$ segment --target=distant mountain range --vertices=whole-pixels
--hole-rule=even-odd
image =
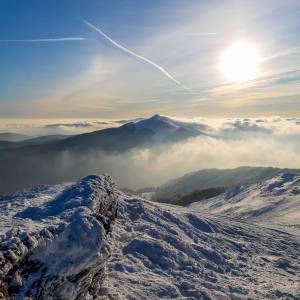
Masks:
[[[178,142],[188,138],[203,134],[196,125],[173,120],[173,119],[159,115],[155,115],[150,118],[127,123],[119,127],[113,128],[109,128],[88,133],[77,135],[61,141],[55,144],[56,149],[74,149],[78,150],[87,149],[99,149],[104,151],[122,152],[134,148],[149,146],[158,143]]]
[[[150,118],[128,122],[119,127],[110,128],[72,136],[62,135],[51,135],[34,138],[11,133],[0,134],[0,138],[10,139],[15,141],[0,140],[0,193],[5,194],[35,185],[46,184],[53,184],[65,181],[71,181],[88,174],[102,171],[112,173],[111,161],[106,161],[107,156],[120,157],[125,160],[122,155],[133,149],[140,149],[178,143],[190,138],[206,135],[207,130],[201,124],[184,122],[158,115],[154,115]],[[210,169],[189,173],[179,178],[172,180],[146,195],[156,201],[183,205],[187,205],[198,200],[214,197],[236,186],[252,184],[278,175],[283,170],[278,168],[248,167],[242,167],[229,170]],[[121,172],[126,173],[118,163],[114,165],[114,174]],[[128,176],[134,171],[130,170]],[[153,185],[149,181],[149,186]]]
[[[0,133],[0,141],[15,142],[22,141],[31,137],[26,135],[16,133],[6,132],[4,133]]]
[[[82,150],[91,149],[99,149],[105,151],[115,151],[113,152],[125,151],[131,148],[147,146],[156,143],[181,141],[185,139],[199,135],[204,134],[201,130],[201,126],[199,124],[180,122],[164,116],[155,115],[150,118],[129,122],[119,127],[109,128],[72,136],[62,135],[51,135],[32,138],[28,136],[12,133],[0,133],[0,142],[3,144],[0,149],[6,147],[14,148],[28,146],[39,145],[43,148],[43,144],[53,143],[51,150],[67,150],[78,149]],[[17,142],[15,143],[8,143],[6,142]]]
[[[2,136],[15,141],[2,140],[0,135],[0,193],[5,193],[33,185],[48,183],[54,183],[67,180],[72,180],[89,173],[96,171],[93,163],[88,161],[91,153],[103,153],[103,155],[115,153],[121,153],[136,148],[142,148],[162,144],[179,142],[195,136],[204,135],[199,124],[181,122],[170,118],[154,114],[151,118],[129,122],[119,127],[105,129],[73,136],[55,135],[38,137],[34,139],[22,136],[23,140],[16,141],[18,135],[8,134]],[[72,159],[76,156],[76,162]]]
[[[26,136],[20,135],[15,135],[14,133],[10,133],[9,136],[11,136],[11,140],[15,140],[13,141],[5,140],[5,136],[8,134],[4,134],[3,139],[3,141],[1,138],[2,134],[0,134],[0,150],[3,149],[7,149],[18,148],[28,146],[46,144],[57,142],[59,141],[70,137],[70,135],[48,135],[31,138],[32,137],[27,136],[24,138]],[[19,137],[20,139],[17,138]]]

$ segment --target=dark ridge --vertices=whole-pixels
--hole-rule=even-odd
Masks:
[[[157,202],[174,204],[175,205],[186,206],[192,203],[197,202],[215,197],[221,194],[226,191],[226,187],[212,187],[214,188],[209,188],[201,190],[196,190],[183,196],[179,195],[175,195],[174,197],[170,198],[160,198],[154,200]]]

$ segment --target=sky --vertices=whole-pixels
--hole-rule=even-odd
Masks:
[[[201,0],[125,0],[119,1],[85,0],[0,0],[0,119],[50,119],[129,118],[149,116],[156,113],[175,116],[198,117],[214,117],[300,116],[300,2],[296,0],[209,1]],[[226,59],[225,54],[239,43],[246,46]],[[246,76],[246,80],[232,80],[232,69],[236,71],[238,79]],[[222,71],[220,67],[225,61],[230,70]],[[255,67],[255,71],[250,74],[248,69]]]

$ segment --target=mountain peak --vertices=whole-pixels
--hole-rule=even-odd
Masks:
[[[170,119],[164,116],[158,115],[160,114],[156,114],[154,115],[148,119],[157,120],[161,120]]]
[[[153,137],[156,141],[160,141],[164,139],[166,137],[175,132],[180,126],[177,122],[167,117],[162,116],[158,114],[156,114],[151,117],[147,119],[144,119],[135,123],[136,128],[139,129],[148,129],[154,132],[154,136]]]
[[[157,118],[162,117],[158,114],[154,114],[151,118]]]
[[[131,126],[138,130],[145,129],[149,130],[153,132],[153,136],[152,137],[154,141],[159,142],[171,138],[171,140],[181,140],[185,138],[198,135],[201,132],[196,128],[195,128],[190,124],[175,120],[166,116],[164,116],[157,114],[155,114],[149,118],[143,119],[138,121],[125,124],[126,127]]]

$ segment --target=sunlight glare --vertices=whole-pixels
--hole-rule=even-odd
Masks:
[[[252,44],[246,42],[238,41],[224,51],[221,58],[220,69],[225,76],[231,81],[242,82],[254,79],[257,77],[257,69],[259,62],[259,57],[257,48]]]

